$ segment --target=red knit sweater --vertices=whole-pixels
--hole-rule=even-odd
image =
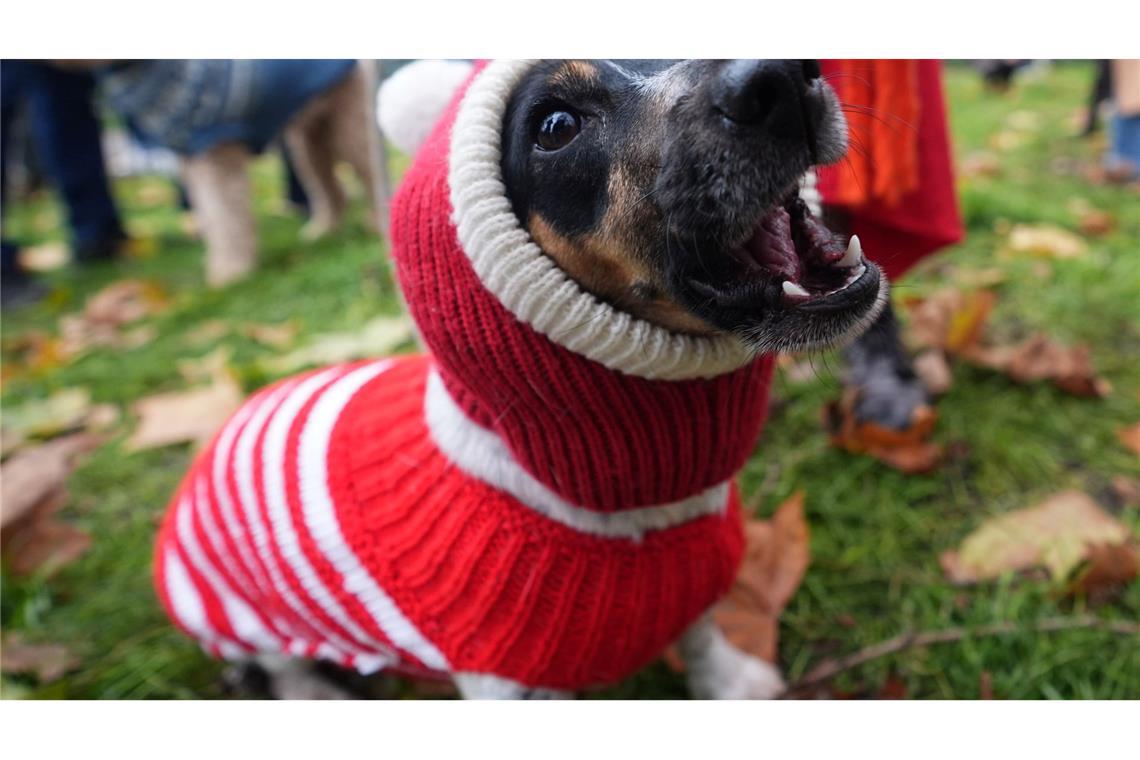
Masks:
[[[767,358],[701,377],[699,358],[725,356],[719,347],[673,339],[610,312],[560,279],[557,293],[571,293],[573,309],[595,309],[616,354],[590,358],[574,349],[573,321],[553,329],[544,309],[558,307],[559,295],[540,298],[539,312],[527,311],[512,288],[542,288],[546,279],[488,276],[471,252],[489,239],[509,262],[516,230],[502,231],[498,215],[490,238],[465,215],[469,202],[452,192],[452,182],[469,177],[458,135],[488,95],[511,70],[496,66],[452,106],[406,176],[393,206],[394,255],[401,285],[431,356],[405,357],[334,368],[283,381],[255,395],[199,457],[176,497],[159,539],[156,564],[159,593],[173,619],[217,655],[231,657],[267,650],[327,658],[367,672],[386,667],[495,674],[532,687],[571,689],[617,681],[649,662],[728,589],[735,575],[743,544],[738,496],[731,480],[753,447],[764,417],[771,363]],[[623,355],[622,343],[640,338],[674,351],[669,378]]]

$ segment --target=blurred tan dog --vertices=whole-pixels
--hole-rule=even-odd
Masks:
[[[301,235],[308,240],[319,238],[338,226],[346,207],[346,193],[334,170],[342,160],[350,166],[367,194],[371,222],[379,231],[386,231],[388,185],[382,161],[383,148],[375,123],[376,70],[370,63],[345,61],[170,60],[109,62],[59,62],[96,69],[112,106],[146,139],[178,154],[193,211],[206,244],[206,279],[211,286],[221,286],[245,277],[256,267],[258,242],[249,173],[250,159],[277,138],[283,140],[310,203],[310,218]]]

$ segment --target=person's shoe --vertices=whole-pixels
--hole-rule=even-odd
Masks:
[[[94,241],[76,245],[73,250],[75,263],[90,263],[113,260],[119,256],[128,240],[127,236],[120,230],[116,230]]]
[[[0,273],[0,309],[7,310],[30,305],[44,298],[49,290],[47,286],[31,277],[28,273],[21,270],[13,270]]]

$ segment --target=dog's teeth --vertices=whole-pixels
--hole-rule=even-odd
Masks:
[[[810,297],[810,293],[799,284],[789,281],[784,281],[782,285],[784,293],[789,296],[803,298]]]
[[[849,244],[843,258],[838,261],[836,265],[845,268],[852,268],[860,264],[863,259],[863,254],[860,241],[857,235],[852,235],[850,239]]]

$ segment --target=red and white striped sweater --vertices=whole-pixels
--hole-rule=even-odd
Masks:
[[[536,248],[512,214],[498,173],[499,129],[510,90],[528,68],[527,62],[497,62],[478,69],[446,112],[406,176],[393,205],[393,252],[402,289],[431,356],[400,357],[336,367],[279,382],[252,397],[199,457],[176,496],[157,543],[156,570],[160,597],[174,621],[219,657],[275,652],[324,658],[370,673],[379,669],[492,674],[532,687],[574,689],[617,681],[648,663],[730,587],[744,547],[739,502],[733,479],[753,447],[764,417],[772,361],[753,358],[731,339],[674,335],[615,310],[584,292]]]

